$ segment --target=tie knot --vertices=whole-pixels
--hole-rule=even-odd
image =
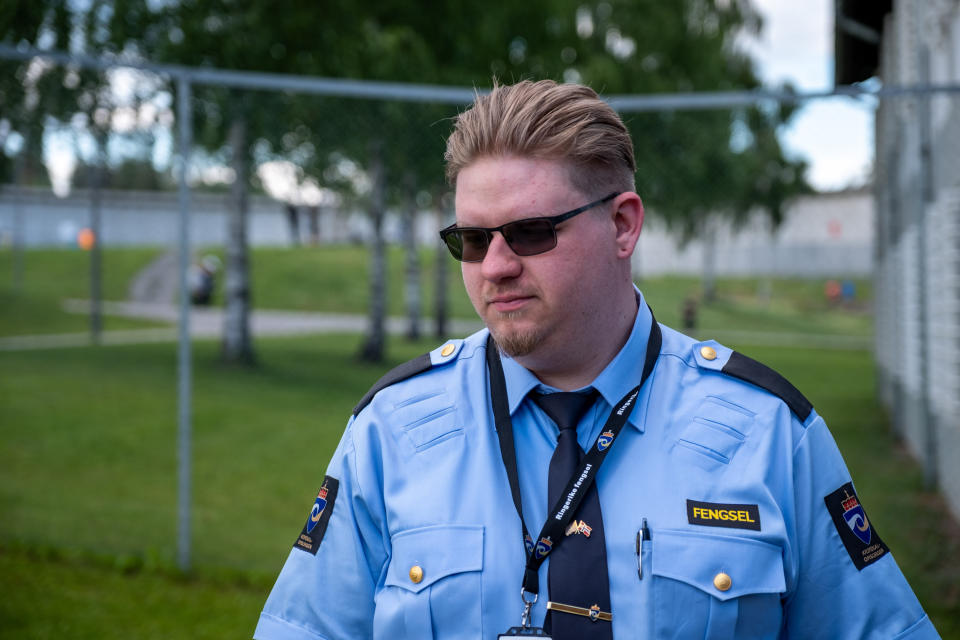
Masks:
[[[560,392],[548,394],[543,394],[535,392],[531,395],[534,401],[557,425],[560,430],[575,429],[580,419],[586,411],[593,403],[597,394],[595,388],[585,392]]]

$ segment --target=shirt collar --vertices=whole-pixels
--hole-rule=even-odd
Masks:
[[[624,346],[588,387],[595,388],[610,407],[622,399],[639,381],[642,373],[649,334],[653,317],[640,291],[634,286],[638,304],[638,310],[629,338]],[[507,390],[509,410],[512,416],[529,392],[538,387],[546,391],[556,391],[551,387],[542,384],[536,376],[514,360],[500,353]],[[639,410],[635,409],[630,414],[629,423],[642,430]]]

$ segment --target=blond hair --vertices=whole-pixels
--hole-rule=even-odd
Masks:
[[[634,191],[635,164],[632,142],[626,127],[616,112],[589,87],[576,84],[558,84],[551,80],[523,81],[513,85],[499,85],[496,81],[490,94],[477,97],[471,108],[457,116],[453,132],[448,139],[445,155],[447,180],[454,186],[461,170],[480,157],[512,155],[559,160],[569,164],[571,184],[583,194],[604,191]]]

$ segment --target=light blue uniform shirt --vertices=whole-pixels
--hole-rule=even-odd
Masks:
[[[663,344],[657,364],[596,478],[602,508],[615,638],[825,638],[938,638],[935,631],[889,552],[875,544],[863,553],[869,563],[859,570],[825,501],[851,479],[824,421],[812,410],[802,423],[778,396],[720,371],[733,353],[715,342],[700,343],[662,326]],[[324,536],[315,555],[294,547],[268,599],[255,632],[256,639],[493,639],[521,620],[520,588],[525,560],[521,529],[501,456],[490,403],[485,330],[430,354],[430,369],[382,389],[349,423],[326,473],[340,482]],[[558,429],[525,395],[541,384],[531,373],[509,358],[502,357],[515,438],[524,515],[531,536],[539,532],[547,513],[547,471]],[[634,328],[625,347],[591,384],[602,395],[578,427],[581,447],[592,446],[612,407],[639,381],[652,317],[641,297]],[[543,624],[549,557],[540,569],[541,594],[533,612],[534,625]],[[638,578],[635,540],[644,517],[653,537],[642,547],[643,579]],[[692,522],[687,500],[717,508]],[[851,519],[867,535],[875,534],[865,520]],[[741,520],[759,520],[757,531],[736,520],[739,511]],[[710,345],[718,356],[709,361],[700,350]]]

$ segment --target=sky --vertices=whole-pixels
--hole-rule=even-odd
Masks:
[[[782,135],[782,142],[789,153],[805,157],[810,163],[807,180],[818,190],[836,190],[851,186],[859,186],[869,180],[873,156],[874,106],[869,99],[832,98],[809,102],[801,108]],[[757,62],[760,75],[766,82],[776,84],[789,80],[800,91],[830,90],[833,86],[833,0],[753,0],[755,6],[765,18],[764,28],[759,41],[751,43],[750,47]]]

